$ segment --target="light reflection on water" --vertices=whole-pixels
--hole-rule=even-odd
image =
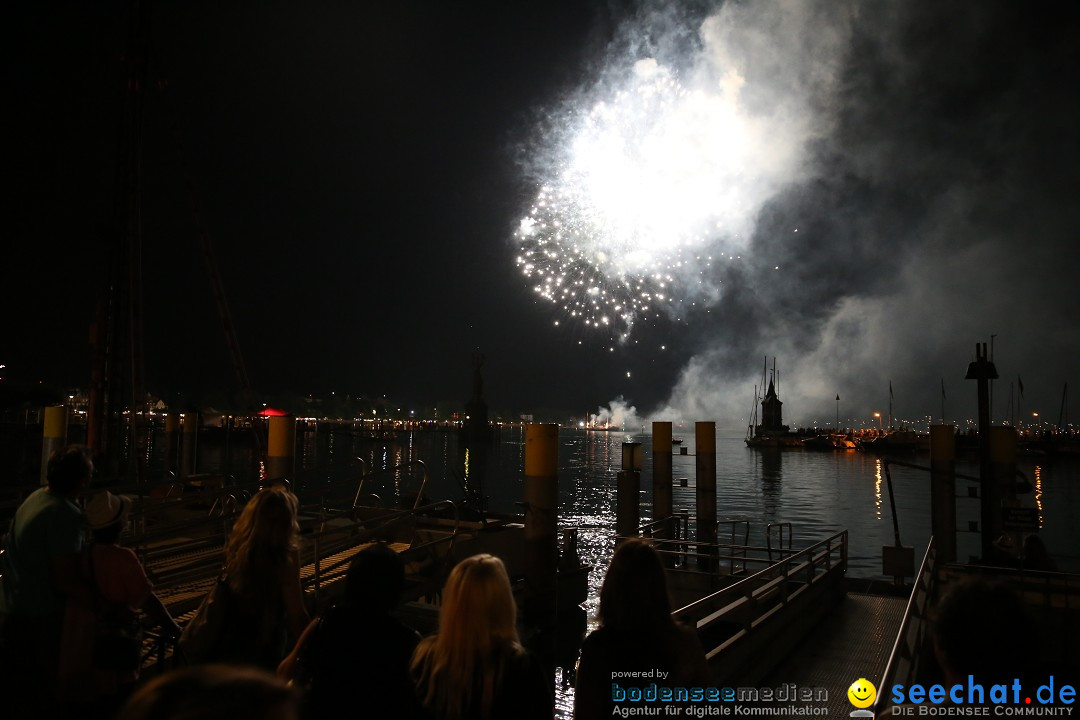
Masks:
[[[887,490],[880,458],[863,452],[765,452],[746,448],[741,437],[720,435],[716,444],[718,518],[748,518],[751,523],[750,544],[763,544],[766,523],[785,521],[793,524],[795,545],[803,546],[846,528],[850,534],[849,576],[881,579],[881,546],[893,543],[892,512],[885,500]],[[520,513],[523,494],[524,429],[503,430],[500,441],[485,452],[473,451],[466,462],[455,434],[442,432],[399,432],[391,441],[378,441],[349,430],[332,432],[323,426],[316,432],[311,428],[298,428],[297,491],[317,493],[334,481],[359,478],[359,457],[371,471],[422,459],[431,478],[425,493],[433,500],[462,498],[464,486],[486,495],[490,510]],[[580,528],[579,547],[585,561],[594,565],[592,584],[597,588],[613,548],[615,477],[621,465],[623,441],[642,442],[641,522],[652,520],[652,455],[649,435],[594,432],[565,428],[559,433],[560,526]],[[1062,568],[1080,572],[1080,464],[1075,460],[1020,457],[1018,467],[1036,488],[1021,501],[1039,510],[1042,538]],[[920,559],[929,535],[929,476],[923,471],[893,465],[891,469],[901,539]],[[263,468],[248,431],[235,431],[227,435],[203,433],[199,438],[197,471],[229,473],[242,481],[258,478]],[[685,441],[673,456],[674,508],[694,511],[694,432],[678,429]],[[17,477],[39,450],[39,441],[4,437],[2,448],[9,477]],[[147,438],[148,479],[162,477],[169,444],[160,430]],[[969,521],[978,520],[978,500],[967,498],[969,481],[957,480],[957,527],[967,529]],[[399,499],[420,487],[413,473],[398,473],[380,491],[384,500]],[[962,531],[958,537],[958,556],[963,560],[979,552],[978,536]],[[973,459],[957,461],[957,473],[978,475],[978,465]],[[926,457],[915,457],[916,463],[928,464]],[[687,478],[687,487],[680,487],[679,478]],[[595,612],[595,601],[590,601],[590,616]]]
[[[893,520],[881,458],[862,452],[759,451],[746,448],[741,437],[717,436],[717,518],[751,520],[750,544],[763,544],[766,523],[792,522],[795,546],[804,546],[846,528],[850,534],[849,576],[881,579],[881,546],[893,543]],[[300,493],[334,479],[358,477],[357,456],[370,469],[390,467],[422,459],[430,476],[426,494],[432,500],[461,498],[463,485],[484,493],[490,510],[520,513],[523,495],[524,429],[504,430],[500,441],[485,452],[471,451],[467,463],[454,434],[439,432],[399,432],[393,442],[376,442],[353,433],[302,432],[297,488]],[[636,434],[589,432],[569,428],[561,430],[559,447],[560,527],[579,527],[579,550],[584,561],[594,565],[593,586],[597,588],[613,548],[616,473],[621,469],[623,441],[641,442],[644,450],[641,486],[641,522],[652,520],[652,438]],[[1080,462],[1036,463],[1022,457],[1017,465],[1037,489],[1021,501],[1038,509],[1043,523],[1042,538],[1064,569],[1080,570],[1080,557],[1072,557],[1080,546]],[[929,474],[923,471],[894,465],[890,467],[901,541],[914,547],[916,559],[921,558],[930,533]],[[201,443],[199,471],[210,471],[228,465],[237,477],[254,477],[260,462],[249,447],[233,441],[230,458],[224,456],[224,444]],[[695,463],[693,433],[686,433],[685,454],[673,454],[673,500],[675,510],[694,510]],[[969,481],[957,480],[957,527],[978,519],[978,499],[967,499]],[[961,560],[979,552],[977,536],[960,532],[957,551]],[[418,480],[398,473],[389,492],[396,497],[419,486]],[[976,461],[957,461],[957,473],[978,475]],[[928,465],[927,457],[912,457],[917,464]]]

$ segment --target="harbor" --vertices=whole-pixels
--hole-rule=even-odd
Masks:
[[[10,23],[10,92],[4,342],[0,348],[0,715],[14,719],[159,720],[222,683],[247,683],[269,703],[264,714],[246,700],[223,716],[318,720],[343,688],[373,701],[368,714],[448,719],[602,720],[610,715],[878,717],[1072,711],[1080,668],[1080,433],[1067,404],[1080,353],[1076,291],[1076,92],[1061,69],[1075,65],[1080,5],[910,2],[620,2],[340,4],[314,9],[268,0],[253,11],[224,3],[119,2],[18,8]]]
[[[700,626],[703,638],[716,635],[708,628],[731,625],[731,620],[712,615],[747,591],[739,588],[734,596],[713,595],[733,581],[765,572],[746,595],[762,613],[773,606],[760,596],[789,573],[801,583],[825,572],[806,601],[818,610],[826,638],[807,641],[805,625],[743,640],[760,662],[750,666],[729,648],[717,662],[717,677],[749,683],[796,682],[805,687],[825,683],[841,703],[846,702],[835,683],[853,672],[866,677],[883,674],[902,620],[915,573],[896,584],[883,567],[883,551],[899,537],[916,558],[925,558],[932,529],[928,474],[913,463],[866,453],[820,453],[754,449],[704,422],[715,447],[716,538],[717,551],[698,548],[698,444],[710,438],[693,433],[657,456],[653,434],[557,430],[558,533],[563,540],[572,535],[576,562],[585,572],[582,597],[571,598],[584,612],[579,632],[595,628],[599,589],[619,536],[644,534],[672,558],[671,587],[680,618]],[[407,610],[414,625],[433,631],[436,618],[424,599],[437,596],[437,583],[454,559],[483,550],[503,557],[516,578],[524,578],[527,561],[523,558],[526,425],[502,428],[495,443],[465,466],[463,434],[429,428],[398,431],[392,441],[356,432],[341,423],[310,423],[298,428],[287,481],[301,499],[305,593],[313,608],[329,602],[351,556],[372,541],[388,542],[415,566]],[[186,478],[178,469],[182,452],[169,452],[166,433],[148,434],[148,474],[157,477],[134,519],[140,531],[131,539],[170,609],[181,622],[190,618],[220,567],[224,533],[246,498],[266,481],[266,463],[245,443],[202,442]],[[1020,459],[1018,470],[1036,479],[1040,534],[1060,570],[1076,572],[1080,567],[1077,515],[1080,511],[1080,467],[1063,459],[1044,466]],[[977,472],[977,462],[957,463],[957,552],[960,559],[979,556],[977,491],[967,492],[964,477]],[[574,699],[569,666],[555,669],[558,717],[571,718]],[[670,466],[670,521],[661,529],[654,478]],[[469,483],[483,495],[483,515],[462,496]],[[638,484],[629,497],[623,480],[627,467],[637,468]],[[167,662],[166,647],[147,648],[147,663]],[[720,573],[701,573],[697,565],[701,551]],[[630,497],[636,498],[636,517],[618,517]],[[847,626],[874,630],[853,640]],[[224,467],[249,471],[245,477],[221,473]],[[822,650],[831,643],[842,647],[842,656]],[[9,488],[5,508],[15,505]]]

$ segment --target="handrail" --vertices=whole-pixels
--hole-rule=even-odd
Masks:
[[[405,463],[391,467],[369,472],[361,476],[357,489],[353,504],[354,509],[360,506],[360,500],[364,484],[367,479],[386,473],[398,472],[407,468],[418,466],[422,469],[422,481],[413,505],[413,509],[417,508],[426,488],[428,481],[428,471],[425,463],[421,460],[412,460]]]
[[[935,595],[936,579],[935,575],[936,555],[935,542],[933,536],[929,540],[928,546],[923,558],[911,593],[908,600],[902,622],[885,667],[880,686],[887,687],[891,685],[901,661],[911,659],[910,654],[916,648],[910,648],[907,638],[914,617],[925,619],[925,613],[930,600]],[[875,705],[875,714],[883,712],[889,705],[887,694],[881,692]],[[921,601],[922,607],[917,607]]]
[[[328,479],[345,471],[349,471],[349,475],[344,478],[339,478],[333,481],[332,485],[341,485],[349,483],[354,479],[351,471],[356,470],[359,464],[360,476],[364,475],[368,470],[368,463],[361,456],[354,456],[348,461],[338,463],[332,462],[308,467],[298,468],[293,473],[296,479],[295,484],[309,490],[306,485],[311,482],[311,476],[326,475]]]
[[[672,514],[670,516],[648,522],[640,526],[637,533],[639,537],[653,539],[659,530],[671,537],[661,538],[671,540],[680,538],[681,525],[683,518],[680,514]]]
[[[785,551],[790,551],[792,540],[792,524],[789,522],[769,522],[766,527],[766,543],[770,560],[771,562],[773,556],[772,539],[772,531],[774,527],[777,529],[777,541],[778,545],[777,550],[782,558]],[[787,547],[784,546],[784,531],[786,527],[787,533]]]
[[[218,517],[223,517],[235,514],[239,506],[239,502],[236,494],[228,493],[217,498],[212,505],[207,515],[213,516],[215,511],[220,508],[218,513]]]
[[[673,614],[678,619],[692,619],[699,631],[707,628],[749,603],[756,612],[763,610],[756,602],[764,595],[774,590],[780,590],[782,605],[786,605],[790,599],[800,594],[803,588],[789,595],[787,591],[787,581],[805,569],[807,575],[806,585],[813,585],[832,572],[846,573],[847,530],[845,530],[791,555],[740,581],[676,610]],[[742,623],[744,632],[748,632],[769,610]],[[834,565],[832,559],[833,552],[839,552],[842,559]],[[822,566],[825,573],[818,575],[817,570]],[[704,617],[697,618],[702,612],[706,613]]]
[[[719,538],[721,524],[730,526],[731,543],[693,541],[689,539],[689,529],[690,515],[685,509],[668,517],[650,521],[640,526],[636,536],[649,539],[660,554],[676,558],[669,566],[687,569],[687,555],[694,555],[710,560],[706,565],[717,572],[726,560],[729,577],[736,574],[737,559],[743,562],[740,571],[745,571],[750,563],[768,565],[774,562],[774,555],[782,559],[794,553],[791,549],[792,535],[791,522],[771,523],[766,527],[766,547],[749,545],[750,522],[744,518],[729,518],[716,521],[716,533]],[[780,548],[772,547],[772,527],[780,527]],[[670,537],[656,537],[656,530],[666,527],[674,529]],[[743,527],[743,545],[735,541],[739,526]],[[727,554],[721,554],[719,550],[729,550]],[[784,548],[785,537],[788,544]],[[757,556],[749,555],[753,551]]]
[[[716,537],[719,537],[720,526],[723,524],[730,525],[730,530],[731,544],[735,544],[737,526],[741,526],[743,530],[743,546],[749,546],[750,521],[744,518],[736,519],[722,519],[717,521],[716,526]],[[732,552],[729,558],[729,574],[734,575],[736,571],[735,565],[736,553]],[[743,561],[742,571],[746,570],[747,551],[744,547],[741,557]]]
[[[769,566],[777,562],[768,558],[768,548],[760,546],[719,543],[710,543],[680,538],[653,538],[649,540],[662,556],[677,556],[683,559],[681,564],[685,565],[687,561],[683,556],[698,556],[711,560],[728,561],[737,559],[747,563]],[[773,549],[774,553],[779,552],[789,554],[796,552],[790,550],[780,551]],[[716,563],[712,563],[713,568],[720,568]],[[751,551],[757,555],[750,555]],[[729,551],[725,553],[719,551]]]

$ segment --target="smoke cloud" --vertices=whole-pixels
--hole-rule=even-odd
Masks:
[[[974,415],[974,383],[963,379],[976,342],[993,342],[999,381],[995,383],[994,420],[1064,420],[1062,390],[1080,355],[1079,314],[1075,294],[1078,167],[1075,82],[1077,11],[1064,5],[1031,12],[1011,4],[779,2],[726,3],[707,13],[658,9],[630,18],[622,40],[612,45],[609,67],[621,67],[647,56],[687,72],[701,85],[737,85],[741,113],[755,125],[750,137],[758,202],[747,204],[746,241],[738,261],[713,264],[703,272],[719,292],[685,313],[686,331],[696,344],[664,403],[640,413],[644,418],[672,420],[716,419],[724,428],[746,428],[764,358],[778,358],[780,394],[788,424],[811,424],[869,424],[874,411],[914,423],[945,418],[965,425]],[[610,412],[638,412],[621,397],[611,404]]]

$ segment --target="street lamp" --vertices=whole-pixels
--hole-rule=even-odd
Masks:
[[[873,414],[874,418],[876,418],[878,422],[879,427],[879,431],[883,431],[883,429],[881,425],[881,413],[879,412],[874,412]]]

